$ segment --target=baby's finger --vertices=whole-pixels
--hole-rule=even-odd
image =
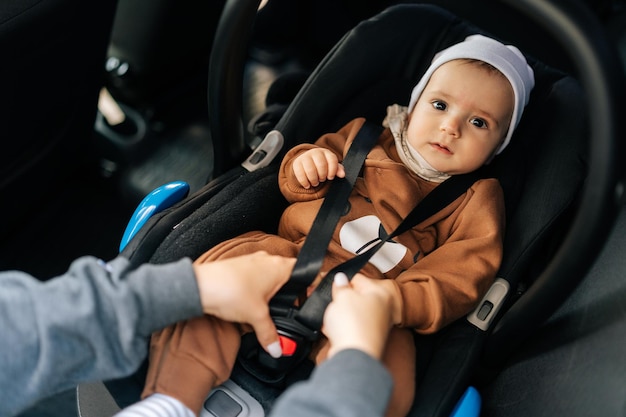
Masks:
[[[311,171],[315,171],[313,175],[316,177],[317,176],[314,165],[311,160],[307,158],[303,158],[295,161],[293,168],[294,175],[296,179],[301,186],[306,189],[310,188],[314,184],[310,181]]]
[[[325,159],[326,171],[326,179],[330,180],[334,179],[337,175],[339,164],[338,160],[335,154],[327,150],[324,154]]]
[[[317,184],[312,184],[315,186],[319,185],[320,182],[323,182],[330,178],[329,175],[329,166],[325,151],[320,152],[315,152],[311,154],[312,160],[314,166],[314,170],[311,171],[312,176],[314,171],[315,180],[317,180]],[[313,182],[313,178],[309,175],[309,180]]]
[[[345,169],[343,165],[338,163],[337,168],[336,176],[340,178],[345,178]]]

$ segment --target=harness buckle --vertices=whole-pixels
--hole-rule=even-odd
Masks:
[[[283,355],[278,358],[272,358],[259,344],[254,333],[244,334],[238,356],[238,361],[246,371],[265,383],[276,386],[282,384],[287,374],[299,365],[302,361],[306,359],[311,351],[313,342],[319,339],[320,332],[308,328],[290,317],[273,317],[278,333]]]

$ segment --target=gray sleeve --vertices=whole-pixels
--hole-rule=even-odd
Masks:
[[[304,417],[312,416],[339,417],[379,417],[384,415],[392,391],[392,379],[389,373],[380,362],[360,350],[349,349],[340,352],[317,367],[312,374],[309,380],[295,384],[286,391],[277,401],[271,412],[271,417],[289,417],[293,416]]]
[[[71,388],[84,381],[115,378],[130,374],[140,365],[147,353],[149,335],[154,331],[177,321],[202,314],[197,286],[190,260],[186,259],[168,265],[145,265],[131,271],[127,259],[118,258],[107,264],[95,258],[85,257],[75,261],[66,274],[43,283],[23,273],[12,271],[0,273],[0,390],[0,415],[12,415],[38,400],[59,391]]]

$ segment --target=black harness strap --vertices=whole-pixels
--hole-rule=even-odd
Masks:
[[[366,121],[357,134],[342,163],[346,172],[345,178],[335,178],[330,185],[327,193],[299,254],[290,279],[272,299],[270,303],[270,312],[278,330],[284,355],[279,358],[272,358],[259,345],[253,332],[243,335],[237,360],[247,372],[266,384],[275,385],[283,384],[288,373],[297,367],[308,355],[313,341],[319,337],[319,332],[302,325],[292,318],[297,311],[294,305],[298,298],[314,280],[319,273],[331,238],[354,185],[367,154],[376,142],[383,128]]]
[[[379,137],[382,131],[382,127],[369,122],[365,122],[355,138],[342,163],[346,173],[345,178],[335,178],[331,184],[297,259],[289,281],[281,289],[272,299],[270,306],[273,315],[281,316],[288,315],[296,300],[302,293],[314,280],[321,269],[326,252],[334,231],[354,185],[367,155]]]

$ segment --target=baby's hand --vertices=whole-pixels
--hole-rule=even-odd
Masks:
[[[317,186],[322,182],[333,179],[336,177],[345,178],[345,171],[343,165],[340,164],[336,155],[328,149],[320,148],[316,148],[307,151],[297,157],[294,161],[292,167],[294,175],[301,186],[306,189]]]

